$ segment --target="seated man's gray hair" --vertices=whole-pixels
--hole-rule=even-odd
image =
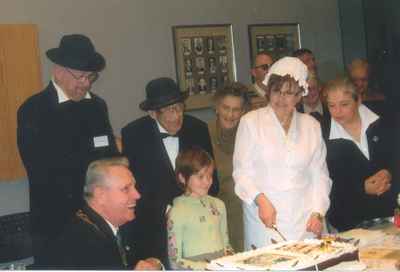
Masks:
[[[108,168],[115,166],[121,166],[129,168],[129,160],[125,157],[113,157],[111,158],[106,158],[97,160],[90,163],[87,170],[86,174],[83,197],[86,201],[93,197],[93,192],[96,186],[106,186]]]

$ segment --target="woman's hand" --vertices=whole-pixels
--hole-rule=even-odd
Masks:
[[[321,214],[317,213],[312,213],[309,218],[306,225],[306,230],[313,233],[318,237],[320,237],[322,232],[323,226],[323,217]]]
[[[260,220],[263,222],[266,227],[271,228],[275,223],[276,225],[276,211],[274,207],[264,194],[260,193],[256,198],[255,201],[258,207],[258,212]]]
[[[391,181],[392,177],[389,171],[385,169],[383,169],[374,174],[374,175],[367,178],[364,183],[364,188],[366,193],[370,195],[375,195],[379,196],[389,190],[391,185]]]

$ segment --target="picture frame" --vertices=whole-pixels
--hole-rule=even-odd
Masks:
[[[250,50],[250,62],[252,65],[257,54],[264,52],[270,55],[273,59],[275,61],[284,56],[291,56],[293,52],[301,47],[300,24],[298,23],[287,23],[283,24],[256,24],[248,25],[248,30]]]
[[[234,52],[232,26],[231,24],[222,24],[218,25],[197,25],[175,26],[172,27],[175,58],[177,82],[182,92],[188,92],[189,95],[186,101],[186,110],[191,110],[211,107],[213,103],[212,98],[217,89],[222,87],[231,82],[236,81],[236,69],[234,57]]]

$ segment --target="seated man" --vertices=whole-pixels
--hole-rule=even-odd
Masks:
[[[37,264],[40,268],[63,269],[101,269],[114,270],[121,269],[158,270],[162,268],[160,262],[154,258],[150,258],[137,262],[131,248],[124,246],[119,231],[119,227],[135,218],[135,205],[140,196],[135,187],[135,180],[129,169],[129,164],[127,158],[120,157],[94,161],[89,165],[86,175],[84,190],[84,197],[87,203],[82,209],[78,210],[70,225],[66,227],[60,237],[53,241],[47,250],[42,263]]]

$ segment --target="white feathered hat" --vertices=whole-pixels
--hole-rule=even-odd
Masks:
[[[267,87],[270,76],[274,74],[282,76],[288,75],[298,82],[299,86],[304,88],[305,92],[301,95],[306,96],[308,93],[308,82],[307,84],[308,71],[307,66],[299,59],[295,57],[283,57],[277,61],[270,67],[268,72],[263,82]]]

